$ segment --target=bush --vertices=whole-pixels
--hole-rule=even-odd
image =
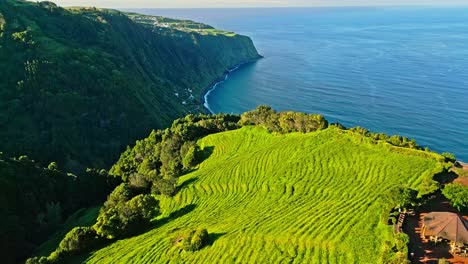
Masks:
[[[52,263],[45,257],[35,257],[27,259],[25,263],[28,264],[47,264]]]
[[[446,185],[442,192],[443,194],[457,210],[462,211],[468,211],[468,186],[458,183],[452,183],[447,185]]]
[[[441,154],[445,159],[445,161],[450,162],[455,162],[456,160],[456,158],[454,154],[446,152],[445,152]]]
[[[153,184],[151,191],[154,194],[162,194],[167,196],[171,196],[175,194],[177,190],[177,185],[176,187],[177,182],[177,178],[173,177],[166,177],[166,178],[155,181]]]
[[[128,201],[120,201],[111,207],[104,206],[101,210],[96,223],[93,227],[98,235],[110,239],[127,237],[135,234],[141,231],[150,225],[150,221],[158,215],[159,215],[159,203],[154,196],[141,194]]]
[[[96,232],[93,228],[89,227],[77,227],[68,232],[64,239],[60,242],[58,250],[59,252],[63,252],[67,254],[76,255],[86,251],[92,248],[98,244],[99,240],[97,236]]]
[[[409,237],[407,234],[403,233],[397,233],[395,237],[395,241],[397,251],[402,252],[406,254],[408,253],[408,249],[407,247],[410,241]]]
[[[209,237],[208,233],[206,229],[196,229],[198,230],[193,230],[187,233],[183,240],[183,242],[182,246],[185,251],[195,251],[199,250],[208,244],[209,238]]]
[[[200,161],[200,155],[199,153],[200,149],[198,146],[194,145],[189,148],[188,149],[182,161],[183,167],[185,169],[189,169],[195,167]]]
[[[384,193],[383,199],[385,203],[394,208],[399,208],[406,209],[410,206],[416,204],[418,191],[409,188],[401,187],[397,187],[397,188],[389,190],[385,195]]]

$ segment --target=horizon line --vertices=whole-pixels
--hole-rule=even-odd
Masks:
[[[235,7],[231,6],[221,7],[101,7],[104,8],[112,8],[117,9],[121,8],[132,9],[255,9],[262,8],[267,9],[298,8],[353,8],[351,7],[360,8],[368,8],[391,7],[435,7],[433,8],[440,7],[453,7],[451,8],[460,7],[468,7],[468,3],[464,4],[439,4],[417,5],[337,5],[303,6],[243,6]],[[84,7],[82,6],[69,5],[71,6],[62,6],[65,7]],[[98,6],[95,7],[99,8]]]
[[[269,9],[275,9],[288,8],[292,9],[297,8],[390,8],[396,8],[400,7],[413,8],[430,8],[445,7],[449,8],[464,7],[468,7],[468,3],[464,3],[450,4],[444,3],[438,4],[399,4],[398,5],[392,4],[363,5],[315,5],[293,6],[227,6],[215,6],[197,7],[193,6],[183,7],[178,6],[166,7],[149,6],[145,7],[141,6],[136,7],[128,6],[114,6],[74,5],[58,5],[64,7],[92,7],[110,9],[256,9],[260,8]]]

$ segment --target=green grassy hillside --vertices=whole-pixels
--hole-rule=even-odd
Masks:
[[[86,258],[85,263],[381,263],[394,241],[391,226],[382,224],[381,213],[387,207],[382,200],[383,194],[399,186],[406,186],[424,192],[424,183],[432,178],[433,174],[441,171],[443,158],[436,154],[414,149],[395,147],[384,141],[377,141],[359,133],[331,126],[318,132],[280,134],[267,132],[264,128],[248,126],[240,129],[206,136],[196,143],[202,148],[213,153],[193,171],[179,179],[180,190],[174,197],[160,196],[160,203],[163,214],[156,222],[156,227],[150,231],[135,237],[117,241],[102,249],[92,253]],[[177,241],[185,231],[205,227],[210,235],[210,244],[197,252],[184,252]]]
[[[93,8],[61,8],[50,2],[33,2],[17,0],[1,0],[0,5],[0,136],[0,150],[10,156],[26,155],[46,164],[53,160],[74,171],[90,166],[102,168],[110,166],[127,145],[147,135],[152,129],[167,127],[175,119],[188,113],[202,112],[201,94],[214,80],[221,77],[227,69],[258,58],[258,54],[250,38],[234,34],[210,34],[215,29],[199,23],[124,13],[119,11]]]

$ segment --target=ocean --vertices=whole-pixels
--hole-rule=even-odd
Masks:
[[[461,160],[468,161],[468,7],[340,7],[322,8],[203,9],[140,9],[135,11],[148,14],[190,19],[206,23],[218,28],[251,36],[259,52],[265,58],[231,72],[225,82],[221,83],[208,95],[206,104],[212,112],[239,113],[253,109],[262,104],[267,104],[280,111],[289,110],[323,114],[330,122],[338,122],[347,127],[362,126],[372,131],[405,136],[416,139],[417,143],[439,152],[452,152]]]

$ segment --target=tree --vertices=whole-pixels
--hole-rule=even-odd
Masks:
[[[183,167],[184,169],[188,169],[193,167],[197,165],[199,161],[198,156],[199,147],[195,145],[196,146],[191,146],[187,151],[182,161]]]
[[[75,254],[79,254],[88,250],[97,244],[99,240],[97,236],[96,232],[93,228],[89,227],[74,227],[71,231],[67,233],[64,239],[60,242],[59,246],[58,251],[63,253],[75,255]]]
[[[397,187],[397,188],[389,190],[384,196],[384,201],[394,208],[405,209],[412,205],[414,206],[417,200],[417,196],[418,192],[417,191],[410,188],[401,187]]]
[[[443,194],[457,210],[462,211],[468,211],[468,186],[458,183],[450,183],[452,184],[447,184],[444,188],[442,192]]]
[[[154,196],[141,194],[128,201],[121,200],[111,206],[104,206],[99,215],[96,223],[93,227],[96,231],[97,234],[108,239],[121,238],[136,234],[148,226],[149,226],[151,220],[157,216],[160,212],[159,203]]]

